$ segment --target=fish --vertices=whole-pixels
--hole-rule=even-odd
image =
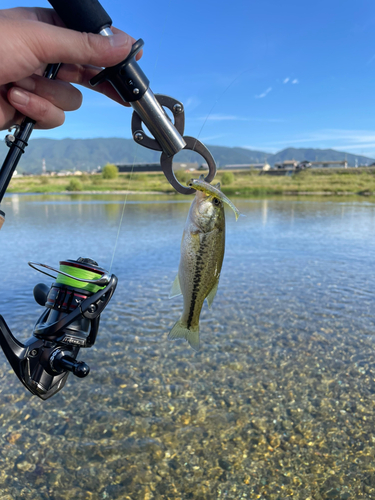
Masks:
[[[208,183],[204,179],[204,175],[200,175],[199,179],[191,179],[187,184],[187,186],[192,188],[196,190],[199,190],[206,193],[206,194],[210,194],[217,197],[224,202],[235,212],[236,222],[240,214],[239,210],[235,206],[230,199],[225,196],[220,190],[220,182],[219,184],[219,188]]]
[[[193,349],[199,350],[199,319],[205,298],[210,309],[217,291],[225,250],[225,217],[223,201],[220,197],[203,191],[197,190],[191,205],[185,225],[181,245],[181,253],[178,273],[172,285],[169,298],[183,294],[183,313],[171,330],[168,337],[170,339],[185,338]],[[215,187],[219,194],[220,182]]]

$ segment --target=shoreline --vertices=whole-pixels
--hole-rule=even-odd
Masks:
[[[146,195],[169,196],[184,196],[179,193],[170,191],[146,191],[124,190],[108,190],[102,191],[98,190],[70,191],[8,191],[5,196],[19,195],[58,196],[97,195],[138,195],[142,196]],[[321,196],[325,197],[332,196],[340,197],[347,196],[359,196],[365,198],[375,196],[375,192],[333,191],[287,191],[252,193],[231,192],[230,196],[234,198],[262,198],[270,196]],[[224,195],[228,190],[223,189]]]
[[[348,169],[331,171],[305,171],[289,176],[266,176],[254,171],[230,172],[217,170],[216,180],[221,183],[221,190],[226,196],[231,197],[257,198],[271,196],[319,196],[323,197],[334,196],[352,196],[371,197],[375,196],[375,169]],[[166,179],[163,173],[154,173],[150,175],[143,173],[136,173],[130,174],[120,173],[117,177],[110,179],[105,179],[100,175],[88,175],[53,178],[42,176],[12,178],[8,191],[9,194],[17,194],[76,195],[80,194],[87,195],[151,196],[178,195]],[[183,186],[199,172],[179,172],[175,176]]]
[[[222,190],[224,194],[230,192],[230,196],[234,197],[257,198],[268,196],[359,196],[368,197],[375,196],[375,192],[369,191],[305,191],[289,190],[283,191],[275,190],[273,193],[271,189],[265,192],[253,193],[242,193],[239,191],[233,192],[233,189],[225,189],[225,186]],[[6,196],[17,195],[46,195],[50,196],[55,195],[59,195],[63,196],[68,195],[78,195],[82,194],[87,195],[138,195],[142,196],[146,195],[169,196],[178,196],[182,193],[177,193],[177,191],[138,191],[125,189],[127,190],[107,190],[103,191],[97,190],[67,191],[37,191],[33,190],[27,191],[7,191]]]
[[[129,196],[179,196],[184,196],[180,193],[168,191],[138,191],[123,190],[119,191],[45,191],[41,192],[33,191],[21,191],[7,192],[3,198],[14,196],[95,196]],[[234,193],[227,194],[223,189],[223,192],[232,198],[240,198],[255,199],[273,197],[313,197],[313,196],[326,198],[331,197],[341,198],[346,197],[360,197],[364,199],[368,198],[375,197],[375,193],[365,193],[349,191],[292,191],[257,193]]]

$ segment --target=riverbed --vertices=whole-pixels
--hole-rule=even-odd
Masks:
[[[195,353],[184,340],[168,341],[168,333],[182,311],[182,298],[168,299],[169,290],[178,269],[180,240],[191,199],[162,196],[10,196],[1,203],[7,219],[0,233],[2,258],[1,265],[0,311],[18,339],[27,340],[42,309],[33,299],[33,286],[40,281],[49,285],[54,281],[27,266],[29,260],[57,266],[60,260],[89,257],[118,276],[119,283],[114,296],[102,315],[100,331],[94,348],[81,350],[79,358],[92,367],[89,376],[82,380],[70,375],[63,390],[45,402],[26,392],[0,352],[0,457],[0,490],[2,500],[125,499],[279,499],[289,498],[305,500],[375,498],[375,388],[374,337],[375,202],[366,199],[288,198],[234,200],[243,215],[236,223],[233,212],[227,211],[226,251],[218,293],[210,311],[205,303],[201,317],[201,348]]]

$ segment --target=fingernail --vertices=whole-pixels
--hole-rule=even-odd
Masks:
[[[129,40],[130,36],[125,33],[119,33],[108,37],[110,44],[114,47],[118,47],[122,46],[127,45],[129,44]]]
[[[11,97],[13,101],[17,104],[24,106],[26,106],[28,104],[29,100],[29,95],[26,93],[18,89],[13,88],[11,92]]]
[[[17,87],[21,87],[23,89],[33,92],[35,89],[35,81],[33,78],[29,77],[28,77],[14,83]]]

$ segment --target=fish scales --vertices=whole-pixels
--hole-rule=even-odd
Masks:
[[[220,233],[217,229],[209,233],[203,234],[199,234],[199,246],[196,254],[192,259],[190,268],[187,266],[188,260],[183,258],[183,250],[180,264],[181,268],[180,275],[180,284],[182,292],[184,296],[184,310],[182,318],[186,321],[188,329],[197,325],[202,307],[205,299],[218,280],[220,275],[220,271],[224,254],[224,248],[225,232]],[[192,275],[192,281],[188,279]]]
[[[216,293],[224,255],[225,241],[225,218],[223,204],[221,200],[198,190],[189,211],[181,244],[181,255],[178,274],[171,290],[170,297],[182,294],[184,299],[184,308],[181,318],[176,323],[169,334],[169,338],[185,338],[194,349],[199,349],[199,317],[205,298],[210,306]]]

